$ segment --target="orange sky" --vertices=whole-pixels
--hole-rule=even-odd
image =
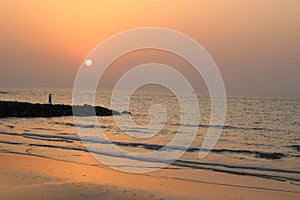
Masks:
[[[192,37],[205,47],[217,64],[223,76],[228,93],[241,94],[294,95],[300,95],[299,89],[300,81],[298,77],[300,73],[300,0],[257,0],[251,1],[229,0],[219,1],[211,0],[203,1],[199,0],[191,1],[103,1],[84,1],[74,0],[66,1],[0,0],[0,23],[1,27],[0,36],[0,63],[1,67],[0,80],[1,86],[34,86],[57,87],[72,87],[76,72],[84,57],[99,43],[116,33],[133,28],[149,26],[156,26],[174,29]]]

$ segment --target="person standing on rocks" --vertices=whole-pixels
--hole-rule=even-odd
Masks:
[[[52,104],[52,94],[50,93],[48,98],[49,100],[49,104]]]

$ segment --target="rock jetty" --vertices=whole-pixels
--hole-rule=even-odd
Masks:
[[[99,106],[84,105],[80,106],[76,106],[56,104],[41,104],[35,103],[37,104],[30,103],[11,101],[0,101],[0,118],[7,117],[18,117],[22,118],[37,117],[52,117],[73,116],[71,115],[78,116],[92,116],[96,114],[98,116],[102,116],[121,115],[118,111],[111,110],[107,108]]]

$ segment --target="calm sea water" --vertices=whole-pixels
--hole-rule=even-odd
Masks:
[[[169,166],[175,170],[188,169],[195,171],[200,170],[210,170],[241,175],[256,176],[284,181],[289,181],[296,184],[300,184],[300,98],[292,97],[266,97],[228,96],[226,121],[220,138],[214,148],[207,157],[201,160],[198,156],[199,149],[207,130],[210,117],[210,101],[209,96],[198,94],[201,115],[201,119],[196,138],[188,150],[176,161]],[[101,165],[101,163],[89,158],[88,154],[77,133],[74,123],[73,117],[59,117],[55,118],[0,118],[0,151],[29,154],[74,162],[78,162],[93,165]],[[149,107],[154,104],[161,104],[168,114],[166,122],[161,131],[153,137],[146,138],[134,138],[120,130],[116,124],[113,117],[98,117],[99,125],[105,133],[108,138],[121,148],[133,152],[141,152],[154,151],[161,148],[170,142],[176,133],[179,126],[189,126],[189,124],[180,124],[180,108],[176,96],[167,91],[139,91],[131,98],[130,109],[134,121],[141,126],[148,124],[150,120],[149,115]],[[57,89],[43,88],[39,89],[25,88],[0,88],[0,100],[40,103],[47,103],[48,94],[53,93],[53,104],[72,104],[72,89]],[[97,91],[97,104],[106,107],[111,108],[111,91]],[[109,148],[104,151],[97,153],[129,160],[133,159],[122,155],[108,154]],[[83,131],[98,128],[87,122],[79,125]],[[147,136],[147,130],[140,128],[133,128],[128,131]],[[188,179],[197,180],[196,176],[188,176]],[[174,146],[175,151],[181,148]],[[220,128],[217,124],[214,128]],[[177,177],[176,172],[172,176]],[[177,176],[185,176],[181,174]]]

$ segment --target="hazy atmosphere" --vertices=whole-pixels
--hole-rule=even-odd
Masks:
[[[79,1],[20,1],[11,1],[1,0],[0,5],[0,23],[1,27],[0,36],[0,64],[1,68],[0,79],[1,86],[65,87],[72,87],[76,73],[85,56],[98,44],[113,35],[126,30],[140,27],[155,26],[173,29],[181,32],[197,40],[210,54],[218,66],[223,77],[227,92],[231,94],[272,95],[288,95],[299,96],[300,52],[300,1],[294,0],[281,1],[277,0],[249,1],[230,0],[224,1],[108,1],[90,1],[83,3]],[[118,66],[112,70],[118,71]]]
[[[0,0],[0,166],[0,199],[15,200],[90,200],[94,199],[127,200],[300,200],[300,15],[300,0],[92,0]]]

